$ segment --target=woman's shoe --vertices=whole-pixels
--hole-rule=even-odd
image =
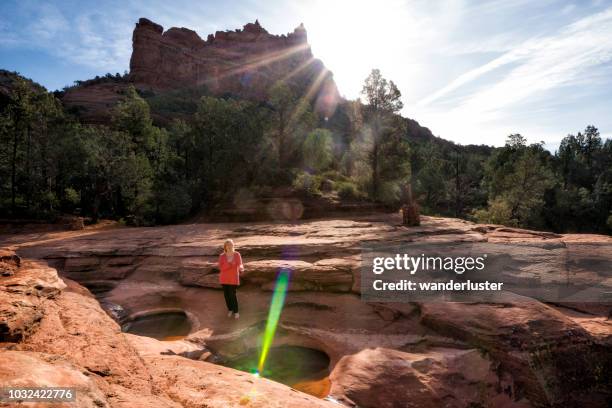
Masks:
[[[240,317],[239,313],[235,313],[234,317],[235,319],[239,319],[239,315]]]
[[[228,317],[232,317],[233,311],[229,311],[227,315]]]

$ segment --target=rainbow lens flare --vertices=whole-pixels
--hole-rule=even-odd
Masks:
[[[260,354],[257,373],[262,375],[267,357],[274,338],[277,326],[284,304],[289,281],[289,270],[285,269],[281,269],[277,277],[268,316],[262,344],[261,354]]]

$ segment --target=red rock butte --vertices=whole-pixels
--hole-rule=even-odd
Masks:
[[[173,27],[165,31],[162,26],[145,18],[140,18],[133,32],[133,51],[131,56],[128,82],[139,88],[161,93],[175,89],[194,87],[205,87],[213,96],[230,95],[257,101],[265,100],[269,95],[270,88],[281,80],[313,103],[316,111],[325,115],[330,115],[341,98],[331,73],[320,60],[314,58],[307,40],[307,33],[302,23],[292,32],[285,35],[272,35],[256,21],[233,31],[218,31],[203,40],[193,29]],[[114,82],[80,86],[69,89],[63,99],[68,106],[80,106],[85,112],[85,117],[99,121],[102,111],[115,104],[126,84]]]
[[[163,27],[142,17],[137,24],[133,33],[133,51],[130,62],[130,77],[135,84],[156,89],[168,89],[177,87],[206,85],[214,93],[230,93],[259,98],[265,97],[270,86],[282,79],[296,84],[313,86],[318,97],[323,94],[337,97],[337,90],[331,74],[319,60],[314,59],[308,42],[305,27],[301,25],[287,35],[271,35],[256,21],[234,31],[217,31],[214,35],[210,34],[205,42],[194,30],[173,27],[164,32]]]

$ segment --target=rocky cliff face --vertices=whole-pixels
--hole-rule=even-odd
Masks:
[[[291,33],[281,36],[269,34],[258,22],[247,24],[240,30],[211,33],[204,42],[194,30],[173,27],[164,32],[161,26],[142,17],[137,24],[133,34],[133,51],[130,63],[130,78],[137,85],[161,90],[180,87],[205,85],[214,94],[230,93],[249,98],[264,99],[270,87],[278,81],[284,79],[300,88],[313,87],[314,97],[319,104],[326,104],[337,99],[338,93],[331,74],[319,60],[314,59],[308,42],[305,28],[301,25]]]
[[[271,87],[281,79],[312,101],[316,110],[325,114],[331,114],[340,97],[331,72],[327,70],[321,61],[314,58],[309,45],[305,28],[301,25],[288,35],[271,35],[256,21],[233,31],[218,31],[204,40],[192,29],[172,27],[164,32],[163,27],[145,18],[141,18],[133,31],[133,50],[130,62],[129,82],[125,83],[102,83],[78,87],[68,90],[63,101],[69,106],[80,108],[85,118],[95,122],[104,121],[104,110],[116,103],[123,89],[131,82],[138,88],[160,93],[174,89],[190,87],[204,87],[213,95],[232,94],[246,99],[261,100],[266,98]]]

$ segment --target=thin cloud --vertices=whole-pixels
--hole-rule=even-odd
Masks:
[[[117,19],[108,19],[108,16],[97,14],[85,14],[77,17],[75,24],[78,34],[73,46],[66,47],[59,53],[74,62],[96,68],[104,67],[104,69],[119,70],[127,65],[131,51],[131,24],[120,18],[121,23],[117,24]]]
[[[569,14],[575,10],[576,9],[576,5],[572,3],[570,3],[562,8],[561,11],[562,14]]]
[[[575,123],[575,119],[605,121],[603,117],[572,113],[602,85],[610,82],[604,73],[609,73],[612,57],[612,6],[603,11],[583,18],[558,30],[556,35],[531,38],[491,61],[458,77],[445,86],[423,99],[414,106],[414,113],[431,126],[436,133],[462,143],[483,143],[502,144],[506,135],[517,132],[523,133],[532,141],[544,140],[551,146],[568,132],[567,125],[578,128],[591,123]],[[591,113],[596,111],[593,105],[589,105]],[[568,110],[573,114],[567,120]],[[564,101],[564,106],[555,106]]]
[[[465,73],[443,88],[421,100],[417,105],[423,107],[431,104],[467,84],[476,81],[484,75],[512,63],[519,63],[509,74],[494,84],[483,84],[484,89],[466,98],[459,108],[464,110],[491,111],[519,101],[537,92],[563,85],[577,79],[580,74],[593,67],[610,61],[612,54],[612,7],[604,11],[579,20],[560,31],[558,35],[531,39],[486,64]]]
[[[69,24],[65,17],[63,15],[56,7],[47,4],[41,6],[39,16],[33,23],[28,26],[28,32],[35,38],[37,38],[42,41],[47,41],[67,31]]]
[[[121,18],[120,14],[114,11],[112,15],[86,12],[69,17],[54,5],[45,5],[34,9],[29,5],[25,5],[21,12],[29,17],[30,22],[26,25],[19,28],[15,22],[6,22],[0,26],[0,32],[10,34],[0,39],[0,46],[7,48],[18,48],[42,50],[64,59],[68,62],[102,70],[120,70],[127,67],[131,50],[131,31],[132,23]]]

